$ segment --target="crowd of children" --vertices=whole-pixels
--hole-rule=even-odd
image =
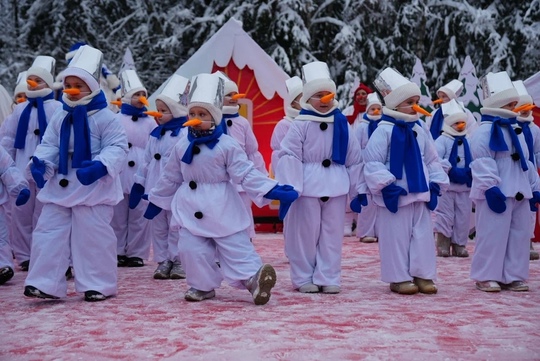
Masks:
[[[267,304],[277,279],[275,269],[260,258],[252,242],[255,235],[251,202],[260,207],[278,199],[292,288],[302,293],[341,293],[342,244],[355,219],[357,236],[362,243],[378,242],[382,280],[397,294],[434,294],[438,292],[436,257],[468,257],[467,244],[473,218],[476,234],[470,277],[481,292],[528,291],[529,259],[535,258],[532,242],[540,185],[537,167],[540,156],[540,129],[532,121],[533,102],[522,81],[512,82],[506,72],[489,73],[482,79],[483,105],[479,122],[458,99],[464,84],[454,79],[436,91],[440,105],[431,115],[419,106],[420,88],[393,68],[384,68],[373,81],[373,88],[361,83],[355,91],[353,106],[340,112],[335,85],[326,62],[315,61],[302,66],[302,76],[287,79],[283,119],[276,124],[271,141],[271,165],[267,168],[248,120],[240,115],[238,101],[246,96],[225,73],[197,74],[190,80],[174,73],[166,82],[155,99],[156,111],[148,111],[148,92],[134,69],[120,73],[119,109],[113,106],[103,89],[103,77],[117,78],[104,69],[102,51],[80,42],[69,51],[69,64],[54,83],[55,58],[39,55],[27,71],[20,74],[14,94],[14,107],[0,129],[0,285],[9,281],[16,270],[27,271],[23,294],[28,297],[51,299],[65,298],[72,268],[76,290],[89,302],[105,300],[117,293],[117,267],[142,267],[151,254],[157,263],[153,279],[186,279],[185,301],[201,301],[213,298],[224,280],[234,287],[249,291],[256,305]],[[55,100],[55,90],[62,89],[61,97]]]

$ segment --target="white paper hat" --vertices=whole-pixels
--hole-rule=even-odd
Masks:
[[[374,82],[374,85],[383,97],[385,102],[385,106],[390,109],[395,109],[402,102],[411,97],[416,96],[420,97],[421,93],[420,89],[417,85],[406,78],[393,68],[387,68],[378,74]]]
[[[464,86],[462,82],[456,79],[455,79],[444,85],[437,90],[437,93],[442,92],[446,94],[450,99],[457,99],[460,95],[463,90]]]
[[[101,74],[101,70],[103,59],[103,53],[99,50],[88,45],[85,45],[78,48],[74,56],[64,71],[64,79],[69,76],[74,76],[79,78],[87,84],[92,92],[96,91],[100,88],[99,81]]]
[[[160,94],[156,96],[156,100],[162,100],[169,108],[174,118],[176,118],[187,115],[187,98],[189,90],[189,80],[177,74],[173,74],[166,82]]]
[[[214,74],[220,77],[224,82],[224,93],[225,95],[229,94],[233,92],[239,93],[239,90],[237,84],[233,81],[224,73],[220,71],[216,71]]]
[[[219,76],[215,74],[207,74],[203,73],[195,76],[191,80],[188,101],[188,111],[192,108],[197,106],[208,110],[215,122],[216,126],[221,123],[224,92],[224,80]]]
[[[25,93],[28,91],[27,82],[26,84],[27,72],[25,71],[18,73],[17,81],[13,94],[15,96],[20,93]]]
[[[441,109],[444,120],[442,130],[447,133],[453,135],[463,135],[467,133],[465,131],[459,132],[452,127],[452,125],[460,121],[465,122],[467,121],[467,115],[464,109],[460,103],[455,99],[451,99],[449,102],[441,104]]]
[[[300,102],[303,108],[307,104],[308,100],[315,94],[322,91],[327,91],[332,93],[336,93],[336,87],[335,83],[331,78],[329,68],[325,62],[316,61],[314,62],[303,65],[302,70],[302,76],[304,84],[303,87],[303,94]]]
[[[300,77],[295,76],[286,80],[286,85],[288,92],[285,100],[284,98],[284,104],[285,112],[289,117],[294,118],[298,115],[299,111],[291,106],[293,101],[302,93],[303,87],[303,83]]]
[[[519,101],[519,95],[506,71],[495,73],[490,72],[483,77],[481,81],[481,85],[483,90],[483,99],[482,103],[485,108],[500,108],[510,103]]]
[[[518,93],[519,97],[518,103],[517,106],[525,105],[526,104],[533,104],[534,102],[532,97],[528,92],[525,86],[523,81],[519,80],[520,81],[514,81],[513,84]]]
[[[373,105],[377,104],[381,106],[382,108],[382,103],[377,93],[373,92],[374,93],[369,93],[367,96],[367,102],[366,111]]]
[[[40,55],[41,56],[37,56],[32,65],[27,71],[27,77],[32,75],[37,76],[45,81],[49,88],[52,88],[54,83],[54,77],[56,60],[53,57]]]
[[[124,70],[121,74],[120,73],[122,101],[129,104],[133,95],[139,91],[143,91],[147,93],[146,89],[139,78],[136,71],[132,69]]]

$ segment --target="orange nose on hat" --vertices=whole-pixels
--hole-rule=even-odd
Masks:
[[[74,95],[78,95],[82,92],[78,89],[74,88],[70,88],[68,89],[64,89],[63,92],[69,95],[71,95],[76,96]]]
[[[140,102],[146,106],[149,106],[149,103],[146,97],[144,96],[140,96],[139,99]]]
[[[23,97],[19,98],[17,98],[16,101],[16,103],[22,103],[26,101],[27,99]]]
[[[466,122],[459,122],[457,123],[456,124],[456,130],[458,130],[460,132],[464,130],[465,130],[466,126]]]
[[[416,104],[414,104],[413,106],[412,104],[412,109],[416,111],[418,113],[420,113],[426,116],[431,116],[431,115],[428,111]]]
[[[123,104],[122,103],[120,100],[112,100],[114,101],[110,101],[110,105],[111,104],[115,105],[119,107]]]
[[[202,124],[202,120],[201,120],[197,118],[194,118],[187,121],[182,125],[187,126],[192,126],[190,127],[196,126]]]
[[[513,109],[513,110],[515,113],[519,113],[523,111],[528,111],[532,110],[535,106],[534,104],[524,104],[520,106]]]
[[[163,113],[156,111],[145,111],[144,113],[150,116],[156,117],[157,118],[161,118],[163,115]]]
[[[27,79],[26,81],[29,86],[32,87],[37,87],[38,85],[38,83],[37,82],[33,80]]]
[[[434,104],[439,104],[443,102],[443,100],[439,98],[434,100],[431,102]]]
[[[231,98],[234,100],[236,100],[241,99],[246,97],[246,94],[244,93],[236,93],[238,94],[234,94]]]
[[[335,96],[335,93],[330,93],[320,98],[320,100],[321,102],[326,104],[332,102]]]

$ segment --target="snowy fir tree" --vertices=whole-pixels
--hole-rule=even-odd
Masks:
[[[422,61],[427,77],[426,85],[431,89],[436,89],[458,76],[466,57],[470,56],[479,78],[489,71],[507,70],[513,79],[526,79],[538,71],[537,60],[540,56],[538,41],[540,30],[540,0],[513,2],[502,0],[269,0],[231,0],[227,2],[215,0],[105,0],[97,2],[92,0],[0,0],[0,16],[3,26],[0,36],[0,81],[9,91],[13,89],[18,72],[26,70],[38,54],[56,57],[58,71],[65,67],[65,54],[74,42],[84,41],[104,52],[105,62],[111,71],[118,72],[126,49],[130,47],[139,74],[150,92],[156,89],[209,38],[232,17],[242,22],[245,31],[290,75],[301,75],[301,65],[314,60],[326,61],[338,86],[338,95],[343,106],[350,102],[349,93],[355,78],[371,86],[377,72],[390,65],[410,77],[417,57]]]

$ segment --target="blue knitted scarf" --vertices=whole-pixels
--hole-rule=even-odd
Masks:
[[[300,110],[300,115],[304,114],[324,118],[334,116],[334,120],[332,152],[332,161],[333,161],[344,166],[346,158],[348,146],[348,122],[346,116],[345,117],[337,107],[332,112],[323,115],[319,113],[312,111],[304,109]]]
[[[364,113],[363,115],[363,119],[367,120],[369,122],[368,127],[368,137],[369,139],[377,127],[380,120],[374,120],[370,119],[367,115],[367,113]]]
[[[393,118],[383,114],[380,119],[394,124],[391,137],[390,156],[390,172],[398,179],[402,179],[403,175],[403,169],[405,168],[409,193],[416,193],[425,192],[429,190],[426,180],[423,168],[423,163],[421,153],[413,129],[416,122],[407,122]]]
[[[226,120],[227,119],[231,119],[239,116],[239,113],[236,113],[232,114],[223,114],[222,119],[220,124],[222,128],[223,132],[223,134],[228,134],[227,127],[228,129],[228,126]]]
[[[440,135],[440,133],[442,129],[444,121],[443,113],[441,108],[438,108],[433,115],[430,128],[430,132],[434,140],[436,140]]]
[[[47,121],[45,112],[44,107],[44,101],[54,99],[54,94],[52,92],[47,95],[43,97],[29,98],[27,99],[29,103],[22,112],[18,123],[16,135],[14,144],[14,148],[19,149],[24,149],[25,147],[26,136],[28,131],[29,122],[31,113],[33,107],[37,108],[37,112],[38,122],[40,134],[40,142],[42,138],[47,127]]]
[[[502,131],[502,127],[506,127],[512,140],[512,144],[518,154],[519,154],[521,166],[523,171],[527,171],[528,169],[527,163],[523,153],[523,151],[517,135],[512,125],[517,123],[516,118],[503,118],[487,115],[482,115],[481,121],[488,121],[492,122],[490,142],[489,143],[490,149],[494,151],[509,151],[509,148],[505,141],[503,132]]]
[[[161,140],[162,135],[162,131],[166,131],[170,130],[172,132],[171,136],[176,137],[179,133],[182,128],[183,128],[183,124],[187,121],[187,117],[183,117],[173,118],[168,122],[164,124],[160,125],[153,129],[149,135]]]
[[[223,130],[221,126],[217,126],[209,135],[198,136],[194,130],[190,127],[187,137],[190,143],[184,154],[182,158],[182,162],[189,164],[191,164],[193,157],[193,152],[195,145],[202,144],[206,144],[212,150],[219,141],[219,137],[223,134]]]
[[[531,163],[536,165],[535,163],[534,150],[534,146],[533,148],[534,143],[533,136],[530,127],[530,122],[524,121],[526,122],[522,122],[518,121],[517,122],[522,128],[523,132],[526,142],[529,154],[529,159]]]
[[[86,105],[78,105],[73,108],[64,103],[63,108],[67,113],[63,120],[60,130],[59,161],[58,173],[68,175],[69,143],[72,125],[74,132],[74,150],[72,160],[72,168],[80,168],[83,161],[92,159],[91,145],[90,140],[90,131],[88,121],[88,112],[95,110],[103,109],[107,107],[107,101],[104,93],[101,91]]]
[[[122,103],[121,108],[121,113],[124,114],[132,116],[136,116],[140,118],[148,117],[148,115],[144,113],[147,109],[146,107],[142,107],[142,108],[135,107],[130,104]]]

